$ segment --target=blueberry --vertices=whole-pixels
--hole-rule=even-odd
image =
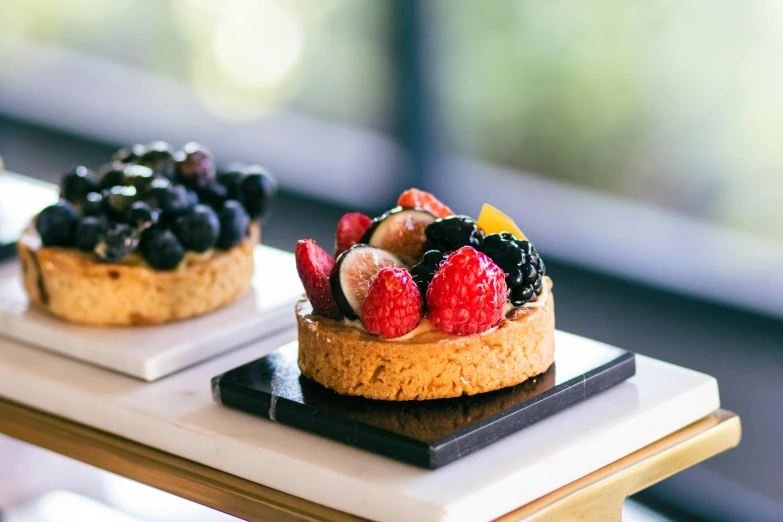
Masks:
[[[203,146],[194,142],[185,145],[182,151],[175,154],[177,174],[177,180],[180,181],[193,188],[198,189],[206,187],[215,180],[215,165],[214,160],[210,152]]]
[[[98,190],[105,190],[115,186],[123,185],[124,176],[125,176],[123,164],[116,162],[103,165],[98,172]]]
[[[144,258],[153,268],[161,270],[170,270],[175,268],[181,262],[185,255],[185,251],[183,247],[172,232],[167,230],[156,230],[149,235],[151,236],[142,243],[142,254]]]
[[[64,200],[60,200],[59,202],[44,209],[40,212],[35,221],[35,225],[44,246],[62,246],[66,247],[72,245],[73,235],[78,219],[78,214],[72,204]]]
[[[241,183],[239,195],[239,200],[245,207],[248,213],[252,219],[259,219],[265,216],[269,211],[271,202],[277,190],[277,183],[274,177],[267,171],[261,167],[257,166],[252,166],[245,169],[245,176]]]
[[[130,186],[134,186],[140,193],[148,190],[152,182],[155,178],[155,174],[150,168],[139,165],[127,165],[123,170],[123,178],[122,185]]]
[[[74,243],[76,247],[84,251],[91,252],[103,237],[108,229],[109,225],[108,219],[104,216],[87,216],[80,221],[76,227],[74,235]]]
[[[138,198],[138,193],[135,187],[129,186],[116,186],[106,190],[103,194],[103,205],[104,211],[112,220],[120,222],[124,221],[131,206]]]
[[[215,181],[214,181],[205,187],[197,190],[198,197],[201,202],[210,206],[217,210],[221,209],[224,203],[228,198],[228,191],[226,187]]]
[[[97,185],[94,173],[90,170],[83,166],[78,166],[64,174],[61,179],[60,196],[64,199],[74,203],[80,202],[88,193],[96,190]]]
[[[220,222],[217,215],[213,209],[205,205],[196,205],[191,212],[178,218],[174,224],[173,231],[180,242],[186,249],[201,253],[215,246],[220,236]]]
[[[131,205],[126,218],[127,223],[139,231],[148,229],[154,226],[158,223],[160,216],[160,211],[151,207],[146,201],[136,201]]]
[[[145,151],[137,161],[138,164],[152,169],[155,173],[163,175],[170,179],[173,178],[175,170],[175,161],[170,146],[166,143],[159,140],[148,145]]]
[[[98,215],[103,213],[103,197],[101,193],[97,192],[89,192],[87,195],[81,205],[81,212],[83,216],[89,216]]]
[[[227,189],[227,195],[229,199],[239,199],[241,184],[245,175],[241,170],[231,170],[229,171],[221,173],[217,175],[217,181]]]
[[[227,200],[219,214],[220,228],[220,236],[216,245],[218,248],[225,249],[231,248],[241,242],[243,238],[247,235],[250,219],[242,204],[235,200]]]
[[[160,206],[164,213],[176,216],[184,214],[192,210],[197,202],[197,196],[193,192],[188,190],[184,185],[170,185],[160,193]]]
[[[117,263],[129,255],[137,248],[139,241],[139,236],[133,228],[126,224],[119,223],[115,223],[110,225],[100,240],[93,249],[100,261],[107,263]]]
[[[147,151],[143,144],[135,144],[131,146],[121,148],[112,155],[112,160],[122,163],[136,163],[142,155]]]

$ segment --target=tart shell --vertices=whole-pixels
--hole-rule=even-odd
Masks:
[[[548,296],[544,305],[539,307],[522,307],[512,310],[495,329],[480,334],[457,336],[435,331],[400,340],[386,340],[350,325],[311,314],[312,308],[306,298],[296,305],[299,349],[299,366],[303,375],[340,394],[360,396],[372,399],[396,401],[441,399],[488,392],[515,385],[546,371],[554,361],[554,298],[551,292],[552,281],[545,278]]]
[[[250,236],[229,250],[214,250],[211,255],[200,257],[189,253],[174,271],[161,271],[153,269],[138,259],[136,264],[107,264],[96,261],[92,255],[71,248],[49,247],[38,247],[28,234],[16,243],[22,270],[22,282],[32,304],[40,309],[72,322],[95,325],[146,325],[163,323],[201,315],[233,302],[250,289],[254,266],[253,252],[260,239],[260,227],[254,222],[250,229]]]

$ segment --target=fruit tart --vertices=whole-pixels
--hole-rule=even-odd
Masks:
[[[545,372],[553,363],[555,322],[552,282],[545,274],[545,265],[533,245],[506,215],[486,204],[477,219],[455,214],[431,194],[412,188],[400,196],[397,207],[372,220],[361,213],[348,213],[338,222],[334,257],[308,238],[298,242],[295,253],[297,268],[307,295],[296,306],[299,347],[299,366],[303,375],[340,394],[394,401],[438,399],[483,393],[512,386]]]
[[[263,169],[255,165],[217,174],[212,154],[203,146],[192,142],[175,152],[164,141],[121,149],[96,173],[81,165],[62,175],[59,202],[40,211],[17,244],[22,270],[22,282],[32,304],[54,315],[73,322],[98,325],[131,325],[156,324],[196,316],[230,303],[249,290],[253,273],[253,252],[260,239],[260,224],[276,192],[276,181]]]

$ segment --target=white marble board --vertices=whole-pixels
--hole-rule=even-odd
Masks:
[[[99,327],[78,325],[61,320],[31,307],[20,283],[18,261],[14,259],[0,265],[0,334],[64,355],[148,381],[153,381],[254,340],[291,327],[295,324],[294,304],[304,293],[296,271],[293,255],[270,247],[258,246],[255,253],[255,272],[252,291],[232,304],[200,317],[163,325],[124,327]]]
[[[264,355],[295,338],[295,331],[290,329],[151,384],[58,357],[9,340],[0,339],[0,396],[80,422],[333,508],[379,521],[488,521],[574,481],[719,409],[718,386],[713,377],[638,355],[635,377],[559,414],[531,426],[461,460],[434,471],[421,469],[230,409],[211,401],[210,378]],[[596,341],[558,332],[556,340],[558,350],[583,350]]]

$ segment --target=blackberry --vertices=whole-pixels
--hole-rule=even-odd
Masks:
[[[165,176],[166,178],[173,179],[175,172],[175,161],[170,146],[166,143],[159,140],[148,145],[145,152],[136,160],[138,164],[149,168],[156,173]]]
[[[123,222],[132,204],[137,200],[138,196],[136,188],[131,186],[114,186],[102,193],[102,204],[104,212],[112,221]]]
[[[131,146],[121,148],[112,155],[112,160],[125,164],[136,162],[147,151],[143,144],[135,144]]]
[[[148,229],[157,225],[160,218],[160,209],[152,208],[146,201],[136,201],[131,206],[127,213],[126,222],[129,224],[139,232]]]
[[[133,252],[137,247],[139,243],[139,237],[135,230],[130,226],[126,224],[115,223],[110,225],[102,237],[95,245],[94,251],[100,261],[107,263],[117,263]]]
[[[147,167],[139,165],[127,165],[123,170],[123,177],[121,185],[135,187],[139,193],[144,193],[148,191],[153,180],[156,179],[153,171]]]
[[[82,219],[78,224],[75,230],[74,237],[74,243],[76,247],[85,252],[92,252],[96,246],[105,235],[109,227],[109,222],[107,218],[102,216],[88,216]]]
[[[177,152],[174,156],[176,164],[176,180],[198,190],[204,188],[211,184],[216,179],[215,168],[215,162],[210,152],[203,146],[194,142],[185,145],[182,151]]]
[[[125,174],[123,164],[116,162],[103,165],[97,172],[98,182],[98,190],[102,191],[111,188],[111,187],[123,185]]]
[[[413,266],[410,271],[412,277],[418,288],[426,308],[426,293],[434,275],[442,262],[446,258],[446,254],[438,250],[430,250],[424,254],[421,262]]]
[[[436,250],[446,253],[454,251],[464,246],[470,246],[479,250],[484,239],[484,234],[472,218],[465,216],[454,215],[438,219],[431,224],[427,226],[425,230],[426,240],[424,244],[424,251]]]
[[[83,166],[77,166],[63,175],[61,180],[60,191],[60,197],[72,203],[80,203],[88,193],[96,190],[97,184],[95,174],[90,170]]]
[[[509,292],[509,301],[515,306],[520,306],[541,294],[545,272],[545,265],[530,241],[516,239],[512,234],[504,233],[487,235],[480,250],[491,258],[505,273],[505,277]]]
[[[83,216],[99,215],[103,213],[103,197],[101,193],[97,192],[89,192],[86,196],[81,205],[81,211]]]

